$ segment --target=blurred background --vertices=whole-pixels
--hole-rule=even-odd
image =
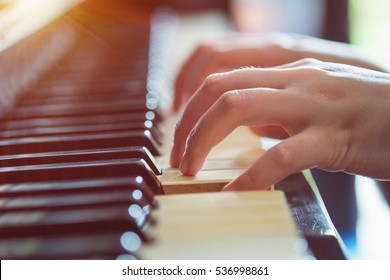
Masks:
[[[390,209],[388,204],[385,200],[374,181],[357,175],[356,180],[356,191],[358,206],[358,213],[356,243],[356,247],[350,246],[351,257],[358,259],[389,259],[390,242],[388,238],[390,233]],[[359,46],[371,57],[383,65],[389,72],[390,66],[390,1],[384,0],[349,0],[350,9],[349,13],[350,17],[350,39],[351,43]]]
[[[390,1],[384,0],[349,0],[350,8],[350,22],[351,30],[350,35],[351,43],[361,46],[370,56],[379,61],[389,69],[390,69],[390,10]]]

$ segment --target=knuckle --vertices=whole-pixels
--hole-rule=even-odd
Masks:
[[[308,70],[308,74],[312,76],[318,77],[321,76],[325,76],[327,75],[327,71],[321,67],[311,67],[306,70]]]
[[[203,83],[202,88],[204,92],[212,92],[215,90],[219,83],[219,74],[213,73],[215,74],[211,74],[206,77]]]
[[[311,83],[313,82],[317,83],[321,80],[320,79],[326,78],[328,74],[327,71],[320,66],[313,66],[315,65],[306,67],[300,69],[301,73],[301,75],[311,79],[307,79],[307,82]]]
[[[304,58],[298,61],[301,63],[299,64],[312,66],[320,64],[321,62],[320,60],[312,58]]]
[[[219,101],[219,106],[220,104],[221,108],[223,111],[231,113],[237,111],[240,106],[242,102],[242,97],[238,90],[232,90],[234,91],[229,91],[224,93],[221,97]]]

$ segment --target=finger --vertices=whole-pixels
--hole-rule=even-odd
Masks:
[[[210,47],[204,47],[195,53],[185,64],[179,74],[176,81],[174,104],[174,111],[178,111],[182,105],[187,102],[208,75],[218,73],[230,71],[247,64],[242,60],[232,59],[233,56],[230,55],[231,51],[220,51],[215,48],[217,47],[208,46]]]
[[[295,101],[287,95],[283,94],[283,90],[267,89],[246,89],[225,93],[218,100],[202,117],[188,136],[186,143],[185,152],[181,162],[180,169],[184,175],[195,175],[203,165],[205,159],[212,148],[220,142],[237,127],[241,125],[249,125],[280,124],[289,128],[291,122],[299,122],[301,115],[300,111],[291,110]]]
[[[174,103],[173,105],[174,111],[177,111],[180,107],[182,103],[182,99],[184,94],[184,84],[189,83],[188,79],[192,76],[188,74],[190,73],[191,68],[196,68],[200,67],[199,62],[201,57],[203,56],[202,51],[203,51],[201,47],[198,47],[195,51],[185,63],[184,63],[179,72],[176,79],[175,88]]]
[[[252,190],[266,189],[288,176],[302,170],[320,165],[326,156],[327,150],[316,133],[312,131],[306,131],[288,138],[269,150],[262,156],[247,170],[237,178],[222,189],[225,191]]]
[[[186,86],[186,92],[193,94],[195,91],[201,84],[207,76],[214,73],[218,73],[230,71],[241,68],[245,67],[249,68],[258,67],[264,59],[260,59],[257,49],[249,48],[243,50],[242,48],[234,48],[234,43],[229,42],[231,48],[215,47],[213,52],[209,55],[207,63],[203,65],[205,66],[197,73],[198,76],[195,82]],[[258,63],[257,60],[261,60]]]
[[[214,51],[214,46],[210,44],[201,44],[184,64],[181,69],[176,79],[174,101],[173,105],[174,111],[178,111],[181,106],[189,97],[194,92],[188,92],[191,87],[188,85],[193,85],[197,81],[200,71],[205,68],[209,61]]]
[[[236,35],[211,43],[206,43],[198,46],[195,52],[190,57],[183,66],[177,77],[175,88],[174,111],[178,110],[182,104],[186,102],[200,85],[203,80],[210,74],[229,70],[250,66],[255,67],[271,67],[296,60],[292,54],[286,55],[282,50],[275,45],[275,40],[281,42],[280,34],[271,34],[262,37],[250,35]],[[282,41],[286,42],[286,37]]]
[[[239,68],[241,64],[234,63],[234,61],[229,60],[226,52],[214,52],[209,58],[207,62],[201,70],[194,74],[198,77],[194,79],[192,84],[186,84],[186,95],[184,99],[184,102],[188,101],[190,98],[196,91],[207,77],[212,74],[218,74],[230,71],[234,69]]]
[[[201,117],[223,93],[233,90],[238,90],[248,88],[283,88],[289,84],[294,82],[298,79],[302,78],[299,72],[292,69],[280,69],[282,70],[269,69],[246,68],[218,74],[209,75],[202,85],[189,101],[180,119],[176,126],[174,136],[173,146],[171,154],[171,166],[178,167],[183,154],[186,140],[189,133]],[[249,107],[253,107],[252,103]]]
[[[185,104],[192,95],[201,84],[207,76],[211,74],[225,72],[244,67],[274,67],[278,60],[273,56],[269,57],[272,52],[271,50],[264,51],[263,53],[259,53],[258,49],[249,48],[245,49],[237,48],[222,48],[218,46],[214,46],[213,48],[210,47],[207,55],[205,54],[200,55],[197,62],[191,61],[193,67],[189,68],[186,77],[181,77],[182,82],[181,85],[181,104]],[[292,68],[293,66],[287,65],[284,67],[279,68]],[[299,66],[309,61],[298,63]],[[234,43],[230,42],[231,46]]]

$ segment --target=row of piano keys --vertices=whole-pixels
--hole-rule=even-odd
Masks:
[[[71,27],[74,32],[74,45],[65,56],[56,61],[54,66],[19,98],[14,108],[1,119],[0,144],[0,259],[32,259],[95,258],[99,259],[134,258],[134,245],[151,240],[144,229],[153,222],[150,212],[156,205],[154,194],[161,193],[161,187],[156,175],[161,174],[161,169],[157,167],[154,158],[159,153],[158,143],[162,140],[159,125],[160,117],[155,96],[148,95],[146,90],[149,56],[150,27],[148,23],[110,18],[88,13],[77,9],[58,20]]]

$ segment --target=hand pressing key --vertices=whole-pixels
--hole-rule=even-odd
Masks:
[[[386,180],[390,179],[390,74],[342,64],[330,63],[312,59],[304,59],[289,64],[267,68],[247,68],[209,75],[190,99],[175,129],[174,142],[171,157],[171,165],[180,168],[184,175],[195,175],[201,168],[210,150],[238,126],[263,127],[274,125],[281,128],[287,133],[288,137],[276,146],[269,150],[238,178],[226,186],[223,190],[265,189],[289,175],[307,168],[317,167],[324,170],[341,171],[368,176],[378,179]]]

